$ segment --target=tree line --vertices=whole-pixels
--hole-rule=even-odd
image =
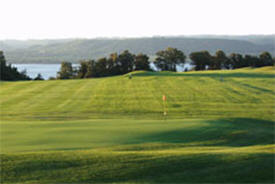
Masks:
[[[106,57],[100,58],[96,60],[86,60],[80,61],[80,67],[73,67],[71,62],[62,62],[56,77],[58,79],[65,79],[102,77],[126,74],[132,71],[138,70],[153,71],[153,70],[150,66],[149,56],[141,53],[136,55],[131,53],[127,50],[126,50],[121,53],[113,53]],[[245,67],[253,67],[274,66],[275,60],[269,52],[262,52],[259,56],[247,55],[242,55],[237,53],[233,53],[228,56],[221,50],[218,50],[213,56],[207,51],[192,52],[189,56],[194,66],[194,70],[208,70],[233,69]],[[186,64],[186,56],[183,51],[176,48],[172,48],[168,48],[157,52],[153,63],[159,71],[176,71],[176,66]],[[0,50],[0,58],[1,76],[0,80],[31,80],[31,78],[26,75],[26,72],[20,72],[14,67],[7,65],[3,52]],[[40,74],[33,80],[43,80],[42,76]]]
[[[127,50],[126,50],[120,54],[113,53],[108,57],[104,57],[97,60],[93,60],[81,61],[79,67],[75,68],[72,65],[72,63],[66,62],[62,62],[60,70],[57,74],[57,78],[60,79],[82,78],[101,77],[119,75],[128,73],[135,70],[150,70],[149,56],[142,54],[135,55],[131,53]]]
[[[246,55],[242,55],[237,53],[233,53],[228,56],[221,50],[218,50],[213,56],[207,51],[192,52],[189,56],[195,66],[195,70],[203,70],[207,69],[211,70],[230,69],[235,69],[245,67],[258,67],[269,66],[273,66],[275,62],[275,60],[269,52],[263,52],[258,56]]]
[[[133,54],[126,50],[120,54],[114,53],[110,54],[109,57],[104,57],[97,60],[92,60],[80,61],[80,67],[74,68],[70,62],[62,62],[60,70],[57,75],[57,79],[87,78],[97,77],[101,77],[119,75],[125,74],[132,71],[138,70],[153,71],[150,65],[149,57],[145,54],[141,53],[137,55]],[[253,67],[274,66],[275,60],[269,52],[263,52],[258,56],[246,55],[242,55],[237,53],[233,53],[228,56],[221,50],[218,50],[213,56],[207,51],[192,52],[189,56],[196,71],[202,70],[206,70],[235,69],[245,67]],[[176,65],[182,65],[186,63],[186,56],[183,51],[173,48],[169,48],[157,52],[155,60],[153,62],[159,71],[176,71]]]
[[[110,57],[104,57],[97,60],[93,60],[81,61],[79,67],[77,68],[72,67],[72,63],[66,62],[62,62],[60,70],[57,75],[57,79],[85,78],[110,76],[126,74],[127,73],[138,70],[153,71],[153,70],[150,66],[149,56],[141,53],[137,55],[130,53],[127,49],[120,54],[113,53],[108,56]],[[164,71],[176,71],[176,66],[180,64],[185,64],[186,57],[183,52],[175,48],[167,48],[166,50],[158,51],[156,54],[156,58],[154,63],[159,70]]]

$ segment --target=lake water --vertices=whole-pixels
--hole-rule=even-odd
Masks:
[[[60,69],[61,64],[12,64],[12,66],[15,66],[20,72],[24,70],[28,71],[27,72],[27,75],[31,77],[32,78],[34,78],[40,73],[44,79],[48,79],[51,77],[56,77],[57,73]],[[193,66],[189,64],[185,64],[182,66],[177,66],[177,71],[184,71],[186,67],[188,69],[189,69]],[[152,62],[151,64],[151,68],[155,70],[156,70],[156,68]],[[74,67],[80,66],[77,64],[73,64],[73,68]]]
[[[57,73],[60,69],[61,64],[12,64],[12,66],[15,66],[20,72],[24,70],[28,71],[27,72],[27,75],[31,77],[32,78],[34,78],[40,73],[44,79],[48,79],[51,77],[56,77]],[[74,67],[80,66],[77,64],[73,64],[73,68]]]

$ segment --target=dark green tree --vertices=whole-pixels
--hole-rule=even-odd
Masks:
[[[86,61],[82,61],[81,60],[80,65],[77,71],[77,78],[85,78],[86,75],[88,71],[88,62]]]
[[[87,71],[84,77],[85,78],[89,78],[97,76],[96,75],[96,65],[95,67],[96,63],[94,60],[88,60],[87,63]]]
[[[7,80],[11,81],[20,80],[31,80],[31,78],[26,75],[26,72],[19,72],[16,67],[12,67],[11,65],[7,65],[3,51],[0,51],[0,80]]]
[[[262,62],[258,56],[252,56],[252,60],[251,58],[250,62],[253,68],[254,67],[260,67],[265,66],[263,62]]]
[[[96,73],[95,76],[98,77],[102,77],[110,75],[108,68],[108,61],[106,57],[98,59],[95,65],[95,69]]]
[[[137,54],[139,55],[135,56],[134,67],[135,65],[135,70],[144,70],[149,71],[150,69],[149,57],[147,55],[143,54],[139,53],[141,54]]]
[[[116,63],[117,63],[117,67],[119,68],[119,74],[123,74],[133,71],[134,63],[134,57],[136,57],[127,50],[125,50],[125,51],[120,54],[119,53],[118,59]]]
[[[269,52],[262,52],[259,57],[259,59],[261,63],[262,66],[272,66],[274,65],[273,61],[272,56]]]
[[[209,69],[214,70],[219,70],[223,68],[227,68],[228,63],[229,65],[228,59],[226,55],[222,50],[218,50],[215,55],[214,58],[213,56],[209,66]]]
[[[248,66],[253,67],[258,67],[260,65],[260,61],[258,57],[256,56],[249,55],[245,55],[244,58],[242,67],[250,67]]]
[[[212,57],[209,53],[208,51],[200,51],[198,52],[194,52],[189,55],[190,59],[192,60],[194,65],[195,65],[195,70],[205,70],[207,65],[208,66],[209,66],[211,62],[212,58]]]
[[[157,67],[158,68],[162,71],[176,71],[176,66],[180,64],[184,64],[185,62],[186,57],[184,53],[182,51],[175,48],[168,47],[166,50],[162,50],[157,52],[156,55],[157,57],[154,62]]]
[[[117,53],[111,53],[109,56],[108,61],[108,65],[110,70],[110,74],[113,75],[119,75],[120,73],[120,68],[119,64],[118,55]]]
[[[0,71],[1,77],[0,79],[2,80],[6,80],[11,77],[9,75],[7,72],[7,69],[6,62],[3,52],[4,51],[0,51],[0,68],[1,66],[0,70],[1,69]]]
[[[74,78],[74,69],[73,71],[72,63],[68,62],[63,62],[62,61],[60,70],[57,74],[57,78],[60,79],[70,79]]]
[[[244,60],[243,61],[243,56],[240,54],[236,53],[232,53],[229,57],[230,64],[232,69],[241,68],[243,64]]]

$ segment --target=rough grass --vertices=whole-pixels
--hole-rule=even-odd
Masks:
[[[2,82],[0,86],[0,98],[1,118],[0,125],[1,183],[274,183],[274,158],[275,154],[274,107],[275,76],[272,67],[266,67],[254,70],[249,68],[232,71],[217,71],[178,73],[168,72],[157,73],[143,72],[134,72],[132,81],[128,79],[127,75],[123,76],[96,79],[80,80],[28,82]],[[164,119],[162,113],[162,94],[167,94],[168,116]]]

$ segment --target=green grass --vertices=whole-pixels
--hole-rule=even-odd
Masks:
[[[97,79],[57,81],[7,82],[0,82],[0,97],[1,119],[0,123],[1,183],[161,183],[274,183],[275,140],[274,125],[275,75],[272,66],[258,69],[251,69],[247,68],[233,71],[214,71],[181,73],[165,72],[158,73],[150,72],[133,72],[133,79],[129,80],[127,75]],[[163,93],[167,95],[168,116],[164,118],[162,114],[163,107],[162,98]]]
[[[161,119],[163,110],[162,95],[166,94],[167,98],[168,114],[168,118],[178,119],[195,118],[219,118],[236,117],[261,118],[269,120],[274,119],[274,110],[275,74],[270,66],[268,71],[248,70],[248,69],[232,71],[215,71],[182,73],[164,72],[160,73],[146,72],[135,72],[132,81],[126,76],[110,77],[98,79],[76,80],[39,81],[19,82],[1,82],[0,93],[1,118],[15,120],[35,120],[94,119],[104,119],[108,118],[115,119],[127,118],[142,119]]]

